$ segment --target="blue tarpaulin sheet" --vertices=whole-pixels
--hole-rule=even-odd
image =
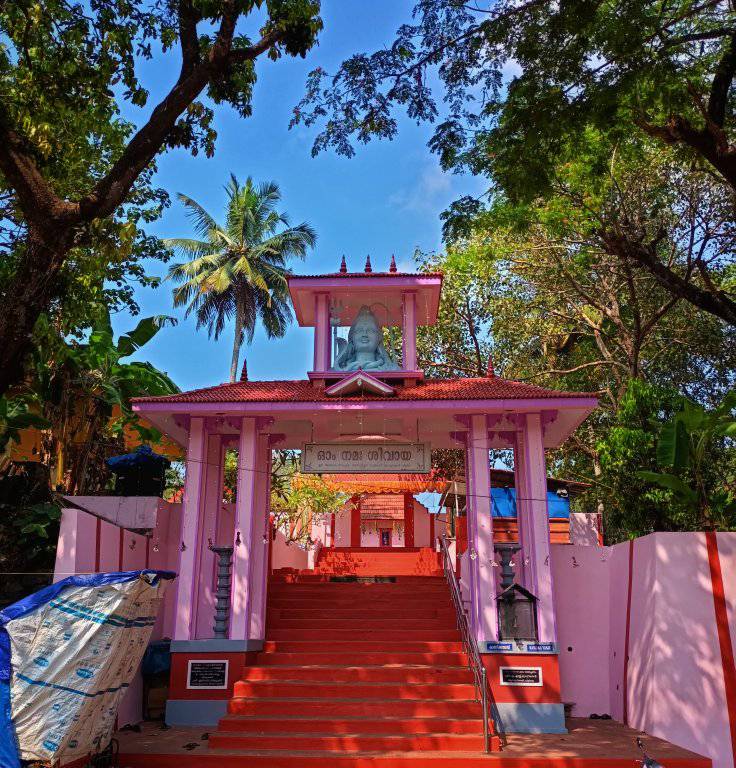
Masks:
[[[493,517],[504,518],[513,518],[517,517],[516,503],[516,488],[503,488],[495,487],[491,489],[492,507],[492,513]],[[569,518],[570,511],[568,498],[558,496],[557,492],[551,491],[547,491],[547,496],[548,514],[550,518]]]
[[[516,493],[515,488],[492,487],[491,492],[493,517],[504,518],[513,518],[517,517],[516,508]],[[550,518],[569,518],[569,498],[561,497],[555,492],[548,490],[547,495],[548,513]],[[426,507],[431,514],[436,514],[445,510],[439,506],[441,495],[435,492],[426,492],[414,496],[418,501]]]

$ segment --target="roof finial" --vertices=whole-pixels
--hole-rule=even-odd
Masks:
[[[396,273],[397,271],[397,267],[395,259],[395,257],[392,253],[391,260],[389,271],[391,273]]]
[[[372,268],[369,254],[366,259],[366,261],[364,271],[366,273],[372,273]]]
[[[249,381],[248,380],[247,364],[247,360],[245,359],[244,358],[240,377],[240,381],[245,382]]]
[[[486,377],[491,378],[495,377],[495,373],[494,368],[492,355],[490,353],[489,355],[487,364]]]
[[[344,255],[343,254],[342,258],[339,271],[341,273],[347,273],[347,268],[346,259]]]

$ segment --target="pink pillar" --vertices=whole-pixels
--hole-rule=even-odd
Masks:
[[[174,632],[173,640],[188,640],[193,638],[193,621],[195,606],[197,574],[196,569],[200,503],[203,492],[204,474],[206,455],[206,433],[204,419],[200,417],[192,417],[190,421],[189,438],[186,463],[186,471],[182,509],[181,538],[179,545],[179,565]]]
[[[403,317],[402,340],[402,363],[404,370],[410,370],[412,371],[417,369],[416,343],[416,294],[413,292],[407,292],[403,294]]]
[[[467,503],[469,547],[471,551],[470,564],[471,609],[472,629],[479,642],[494,641],[498,639],[495,575],[493,565],[494,555],[490,491],[489,446],[487,425],[485,415],[472,415],[470,419],[467,452]]]
[[[556,625],[553,600],[551,567],[550,560],[550,536],[547,504],[546,467],[541,414],[527,414],[526,418],[524,468],[526,478],[525,489],[528,501],[523,513],[529,517],[526,529],[529,537],[526,555],[530,560],[528,568],[529,582],[527,586],[538,599],[538,629],[540,642],[557,642]]]
[[[256,481],[256,496],[254,514],[252,554],[252,565],[250,575],[251,598],[249,639],[264,639],[265,631],[268,558],[268,530],[271,452],[269,435],[260,435],[258,439],[258,469]]]
[[[233,557],[230,628],[230,639],[246,641],[249,627],[248,615],[251,598],[249,587],[249,577],[253,547],[253,527],[258,463],[256,418],[243,416],[240,430],[237,478],[237,496],[235,508],[233,551]]]
[[[200,516],[197,573],[196,619],[194,637],[198,639],[212,638],[213,633],[216,580],[216,557],[209,547],[210,542],[215,543],[217,539],[217,522],[222,504],[224,475],[223,471],[224,453],[221,434],[213,433],[208,436],[206,462],[204,470],[203,501],[200,505]]]
[[[525,565],[525,561],[530,555],[529,549],[532,536],[530,529],[532,517],[529,511],[529,500],[530,494],[527,487],[526,456],[526,431],[517,431],[513,448],[514,456],[514,469],[516,500],[517,521],[519,533],[519,544],[522,548],[520,553],[514,559],[517,563],[516,573],[518,582],[533,592],[529,565]]]
[[[315,322],[314,345],[314,371],[327,371],[330,367],[330,345],[331,341],[330,336],[329,295],[325,293],[317,293],[315,296]]]

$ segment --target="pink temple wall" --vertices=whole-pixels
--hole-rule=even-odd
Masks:
[[[718,639],[705,534],[697,533],[657,533],[634,541],[628,672],[628,719],[631,726],[712,758],[714,768],[734,768],[722,663]],[[629,561],[629,542],[606,548],[569,545],[552,546],[552,562],[560,648],[560,666],[563,701],[575,702],[574,715],[586,717],[592,713],[608,713],[618,720],[623,720],[625,646]],[[736,640],[736,533],[717,534],[732,642]]]
[[[414,499],[414,537],[415,547],[428,547],[431,545],[430,540],[430,517],[426,507]]]
[[[98,572],[136,570],[147,568],[177,571],[180,505],[162,505],[158,512],[157,524],[150,538],[123,529],[80,510],[63,509],[54,575],[54,582],[72,575]],[[141,721],[142,681],[139,672],[133,680],[118,712],[119,726]],[[175,580],[168,588],[150,640],[172,637],[176,588]]]

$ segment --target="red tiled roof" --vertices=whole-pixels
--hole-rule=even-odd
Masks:
[[[381,495],[371,494],[361,499],[360,509],[361,519],[391,519],[404,520],[404,504],[403,497],[395,494],[387,495]]]
[[[537,399],[596,397],[591,393],[550,390],[532,384],[495,377],[428,379],[413,386],[396,385],[396,395],[355,394],[339,397],[325,395],[324,390],[316,387],[308,380],[249,381],[228,383],[167,396],[134,398],[133,403],[191,403],[320,402],[346,402],[402,400],[407,401],[456,400]]]
[[[336,489],[342,489],[347,493],[396,494],[398,499],[403,492],[420,493],[430,491],[442,492],[447,484],[447,480],[439,476],[434,468],[429,474],[410,473],[386,474],[382,473],[360,474],[321,474],[321,481]]]

